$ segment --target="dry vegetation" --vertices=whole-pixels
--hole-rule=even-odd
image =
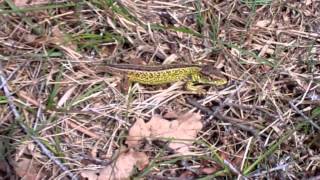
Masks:
[[[65,178],[82,179],[120,179],[125,177],[151,179],[187,179],[223,177],[230,179],[276,178],[283,179],[320,178],[320,128],[320,2],[315,0],[295,1],[259,1],[257,5],[244,1],[138,1],[120,0],[64,2],[50,4],[46,1],[20,1],[2,0],[0,4],[0,70],[1,74],[0,109],[0,179],[15,177],[53,179]],[[159,86],[144,86],[136,84],[127,93],[121,89],[121,78],[104,73],[97,73],[93,69],[106,61],[110,63],[153,64],[210,63],[222,70],[230,81],[226,87],[209,87],[206,95],[198,95],[185,91],[181,83]],[[158,129],[163,130],[164,126],[177,134],[160,136],[154,132]],[[177,150],[175,144],[185,140],[185,150]],[[154,118],[159,118],[153,131],[148,121]],[[184,118],[195,121],[182,124],[177,123]],[[185,130],[191,127],[195,128],[190,135]]]

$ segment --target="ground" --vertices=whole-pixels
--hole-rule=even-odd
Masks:
[[[285,179],[320,178],[320,132],[320,2],[312,0],[298,1],[240,1],[208,1],[204,0],[178,1],[133,1],[125,0],[65,1],[55,2],[43,0],[25,1],[0,0],[0,98],[0,179],[16,178],[37,179],[123,179],[209,179],[217,178],[238,179],[256,178]],[[103,67],[105,63],[149,65],[176,64],[211,64],[221,71],[228,80],[227,85],[205,87],[207,93],[199,94],[185,90],[183,82],[154,86],[126,83],[122,76],[95,71],[95,67]]]

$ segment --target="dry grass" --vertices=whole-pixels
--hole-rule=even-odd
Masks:
[[[132,1],[125,0],[113,1],[81,1],[77,3],[62,3],[27,7],[16,7],[7,0],[0,4],[0,48],[1,70],[7,79],[8,87],[21,118],[15,120],[8,96],[1,92],[0,127],[0,176],[6,177],[15,176],[15,166],[21,158],[29,158],[41,167],[41,173],[53,178],[62,178],[68,176],[36,146],[32,142],[30,135],[40,138],[41,142],[67,167],[77,176],[89,164],[102,165],[109,162],[125,145],[123,144],[129,128],[138,117],[147,120],[155,113],[194,111],[201,109],[202,118],[205,125],[193,148],[194,156],[174,156],[165,146],[146,141],[140,150],[146,152],[153,161],[144,170],[135,172],[132,176],[153,179],[181,178],[186,179],[222,177],[237,178],[244,177],[292,179],[319,177],[320,167],[319,159],[320,87],[320,2],[311,1],[295,2],[275,1],[269,4],[265,1],[256,6],[242,1]],[[96,73],[91,69],[104,61],[115,63],[152,64],[173,63],[214,63],[216,67],[221,69],[230,80],[228,86],[221,88],[210,88],[207,95],[200,96],[184,91],[180,83],[158,87],[150,87],[135,85],[129,95],[122,93],[118,86],[120,82],[119,78]],[[28,126],[29,136],[21,129],[21,124]]]

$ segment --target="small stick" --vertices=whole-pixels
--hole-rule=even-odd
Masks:
[[[318,126],[312,119],[308,117],[300,110],[296,107],[297,106],[293,104],[292,101],[289,101],[290,106],[301,116],[306,120],[318,130],[320,130],[319,124]]]
[[[216,109],[211,115],[214,116],[216,116],[217,112],[218,114],[220,110],[226,106],[226,103],[230,100],[228,99],[233,99],[231,98],[235,96],[235,95],[242,87],[249,78],[250,76],[247,77],[247,78],[243,80],[233,93],[232,93],[221,103],[220,104]]]
[[[187,102],[197,108],[201,111],[204,112],[210,116],[217,117],[218,119],[222,119],[227,121],[234,125],[235,126],[241,129],[249,132],[256,136],[258,135],[258,132],[256,130],[249,126],[243,125],[245,124],[241,124],[238,122],[243,122],[242,120],[226,116],[221,115],[221,113],[219,112],[215,112],[204,106],[203,106],[195,100],[193,99],[187,98]],[[207,123],[209,122],[204,122]]]

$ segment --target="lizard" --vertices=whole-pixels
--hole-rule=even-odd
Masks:
[[[179,81],[186,81],[186,89],[192,91],[203,93],[204,90],[195,85],[208,85],[217,86],[226,85],[227,81],[226,77],[216,68],[211,65],[200,65],[178,64],[166,65],[150,66],[127,64],[106,64],[101,66],[98,66],[94,69],[101,72],[106,72],[112,74],[123,75],[127,78],[129,82],[135,82],[146,85],[158,85],[171,83]]]

